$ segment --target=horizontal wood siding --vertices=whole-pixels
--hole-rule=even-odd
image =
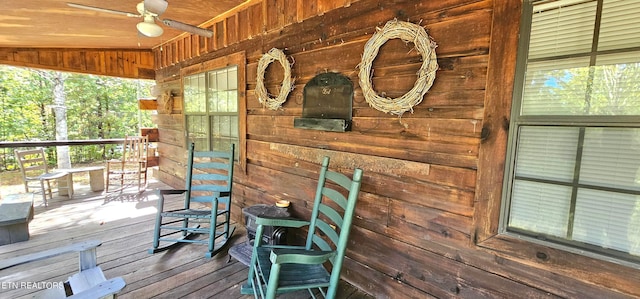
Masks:
[[[155,79],[155,74],[154,67],[157,63],[152,50],[119,50],[107,49],[103,50],[99,49],[56,49],[0,48],[0,64],[24,67],[28,67],[60,71],[110,76],[139,79]]]
[[[325,154],[333,158],[330,167],[350,175],[356,166],[364,169],[364,178],[343,275],[346,280],[378,298],[462,297],[467,298],[523,298],[572,297],[621,298],[640,295],[637,283],[640,272],[629,268],[615,275],[616,265],[600,262],[594,272],[532,260],[526,256],[501,252],[509,246],[495,240],[495,214],[499,207],[506,128],[512,85],[521,1],[463,0],[424,1],[380,1],[270,0],[248,2],[242,7],[208,23],[216,34],[210,39],[185,36],[154,49],[157,81],[180,96],[179,78],[183,69],[203,65],[208,61],[241,52],[246,53],[246,144],[247,160],[246,171],[236,171],[234,189],[234,217],[240,221],[242,207],[284,199],[291,201],[291,213],[302,218],[309,216],[321,159]],[[358,67],[365,44],[376,30],[394,18],[422,25],[436,42],[439,68],[435,82],[420,104],[400,118],[371,108],[364,98],[358,82]],[[325,72],[337,72],[347,76],[354,84],[352,131],[342,133],[299,129],[293,126],[294,119],[302,114],[303,88],[315,75]],[[413,46],[396,39],[383,45],[374,62],[373,85],[377,92],[397,98],[413,87],[422,59]],[[276,111],[264,109],[255,96],[257,64],[261,56],[273,47],[282,49],[291,61],[295,87],[281,108]],[[184,173],[184,131],[181,101],[175,100],[173,114],[156,117],[160,133],[160,179],[172,185],[181,184]],[[284,70],[276,63],[268,66],[264,81],[269,93],[278,94]],[[488,141],[488,132],[499,134]],[[496,17],[514,16],[502,22]],[[588,265],[585,257],[574,259]]]

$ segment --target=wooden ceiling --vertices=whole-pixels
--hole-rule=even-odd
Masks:
[[[114,1],[92,0],[21,0],[19,1],[3,1],[0,17],[0,47],[11,48],[85,48],[108,49],[149,49],[184,33],[158,23],[164,30],[164,34],[156,38],[150,38],[139,35],[135,25],[143,19],[75,8],[68,6],[67,2],[128,12],[136,13],[136,4],[141,0],[124,0]],[[185,23],[198,26],[242,4],[246,0],[200,0],[170,1],[166,11],[160,18],[171,19]]]

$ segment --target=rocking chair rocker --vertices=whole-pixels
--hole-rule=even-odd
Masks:
[[[252,294],[256,297],[267,298],[274,298],[276,294],[307,289],[314,299],[313,289],[319,289],[325,298],[334,298],[336,294],[353,216],[362,178],[362,169],[355,168],[352,180],[340,173],[328,171],[329,158],[325,157],[323,161],[311,216],[310,221],[305,221],[297,219],[278,219],[257,217],[255,221],[258,226],[256,230],[256,236],[261,236],[265,226],[303,227],[308,225],[308,232],[305,246],[270,245],[261,243],[257,237],[254,245],[247,282],[241,288],[241,294]],[[331,264],[330,270],[324,267],[325,264]],[[347,198],[343,195],[348,193]]]
[[[186,188],[182,190],[157,190],[159,198],[154,234],[153,248],[148,250],[150,254],[166,250],[180,243],[208,244],[208,250],[205,257],[210,258],[222,248],[233,234],[235,227],[230,225],[231,196],[232,190],[234,159],[234,147],[233,143],[228,152],[194,152],[194,144],[191,144],[188,155],[188,160],[186,180]],[[165,196],[184,194],[184,209],[164,211]],[[195,234],[205,234],[209,236],[205,239],[195,239]],[[173,243],[164,247],[160,247],[160,242],[168,242]],[[196,226],[189,226],[192,222]],[[202,206],[196,209],[195,205]]]

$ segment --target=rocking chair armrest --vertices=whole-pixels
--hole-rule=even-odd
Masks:
[[[272,249],[270,256],[270,261],[274,264],[292,263],[299,264],[322,264],[330,259],[335,256],[336,252],[334,251],[315,251],[307,250],[285,249]]]
[[[176,189],[159,190],[161,189],[157,190],[156,191],[158,195],[158,205],[157,203],[158,212],[163,212],[164,210],[164,195],[169,195],[184,194],[188,190]]]
[[[285,218],[278,218],[262,217],[258,216],[255,220],[257,225],[272,226],[277,226],[297,228],[308,225],[311,222],[291,217]]]
[[[164,195],[181,194],[187,192],[187,190],[177,189],[170,189],[166,190],[157,190],[159,195]]]

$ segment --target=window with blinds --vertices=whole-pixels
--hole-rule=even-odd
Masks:
[[[238,123],[238,92],[237,65],[227,68],[186,76],[183,81],[184,91],[184,109],[186,117],[187,139],[189,143],[194,141],[196,150],[200,151],[215,150],[223,151],[228,149],[231,143],[236,144],[236,150],[239,138]]]
[[[521,44],[520,54],[526,56],[519,67],[518,80],[522,85],[514,97],[507,182],[505,223],[507,231],[640,263],[640,2],[633,0],[548,0],[543,1],[526,1],[524,19],[531,31],[521,34],[529,42]]]

